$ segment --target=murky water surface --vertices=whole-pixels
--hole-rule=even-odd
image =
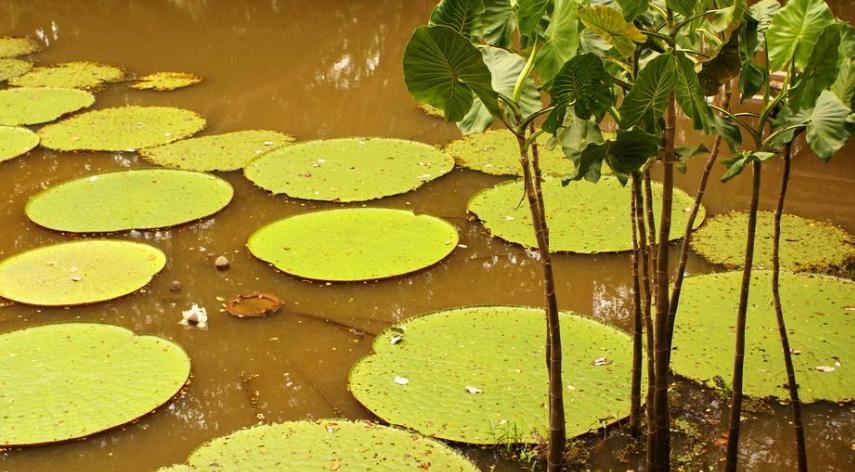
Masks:
[[[336,285],[306,282],[278,273],[250,255],[243,245],[250,233],[263,224],[290,215],[339,205],[307,203],[271,196],[253,186],[238,173],[222,174],[236,189],[235,201],[215,217],[179,228],[115,235],[155,244],[169,256],[168,266],[144,291],[113,302],[70,309],[40,309],[12,304],[0,307],[0,332],[64,320],[103,321],[171,339],[184,347],[193,359],[192,383],[181,398],[132,425],[71,443],[3,452],[0,456],[0,469],[14,471],[146,471],[184,460],[195,447],[210,439],[256,423],[324,417],[373,418],[346,390],[347,373],[354,362],[369,352],[372,335],[395,322],[423,313],[466,304],[540,304],[539,266],[520,248],[488,237],[483,228],[466,219],[465,204],[473,194],[504,179],[459,169],[415,192],[379,201],[374,205],[410,209],[443,217],[457,225],[463,245],[442,264],[414,275],[375,283]],[[118,84],[99,93],[96,108],[128,104],[169,105],[193,109],[208,118],[207,134],[246,129],[284,130],[300,140],[352,136],[389,136],[442,144],[459,135],[454,127],[418,112],[404,86],[400,60],[409,33],[427,17],[434,0],[86,0],[3,0],[0,4],[0,34],[35,36],[47,48],[35,57],[44,64],[73,60],[102,61],[140,74],[165,70],[189,71],[206,77],[202,85],[169,93],[140,92]],[[29,195],[58,182],[102,171],[147,166],[133,153],[56,153],[40,149],[25,157],[0,165],[0,258],[34,247],[67,240],[67,236],[41,229],[27,221],[22,210]],[[629,328],[629,255],[561,256],[555,258],[560,305],[625,329]],[[796,158],[788,210],[803,216],[829,220],[855,232],[855,147],[851,144],[826,165],[805,151]],[[855,471],[855,415],[851,406],[819,405],[807,407],[809,454],[814,470]],[[788,407],[776,407],[750,413],[744,425],[744,470],[775,471],[793,467]],[[287,301],[279,315],[263,320],[237,320],[217,311],[221,299],[256,290],[275,292]],[[743,176],[726,185],[713,182],[705,202],[712,214],[747,207],[750,180]],[[687,384],[680,386],[683,411],[710,419],[726,418],[724,401],[709,390]],[[620,463],[621,440],[612,438],[595,444],[588,466],[596,471],[633,469],[638,459]],[[181,311],[196,302],[213,312],[208,332],[178,326]],[[723,424],[702,430],[703,438],[692,443],[711,447],[700,465],[715,467],[722,451],[709,444],[725,429]],[[496,458],[492,452],[465,450],[486,468],[517,471],[523,466]],[[780,168],[767,171],[761,206],[773,208]],[[698,160],[677,184],[693,193],[702,164]],[[221,254],[233,261],[231,271],[217,272],[213,260]],[[688,269],[694,274],[714,270],[693,255]],[[168,289],[173,280],[181,281],[185,290],[175,294]],[[677,455],[693,445],[677,437]],[[845,15],[846,0],[839,0],[834,9]],[[698,137],[687,132],[680,139],[691,142]]]

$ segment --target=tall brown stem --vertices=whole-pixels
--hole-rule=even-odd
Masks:
[[[649,238],[648,245],[650,269],[651,273],[655,273],[656,267],[656,224],[653,205],[652,180],[650,170],[646,169],[643,175],[644,193],[644,207]],[[652,280],[655,291],[656,279]]]
[[[630,433],[633,438],[640,437],[641,412],[642,350],[642,318],[640,268],[641,248],[639,244],[639,230],[636,224],[639,203],[635,193],[636,179],[633,177],[630,211],[630,219],[632,230],[632,242],[633,246],[632,257],[632,288],[633,302],[632,335],[632,367],[631,388]]]
[[[785,144],[783,155],[784,166],[779,196],[774,216],[774,224],[772,262],[772,292],[778,327],[785,363],[790,397],[792,405],[794,426],[796,439],[797,465],[799,472],[808,472],[805,436],[798,390],[782,305],[780,294],[780,254],[781,220],[783,215],[791,168],[791,162],[792,142]]]
[[[644,221],[643,208],[644,200],[641,187],[641,176],[637,172],[632,175],[632,189],[636,202],[635,225],[638,229],[642,290],[642,312],[645,332],[647,364],[647,373],[648,381],[646,397],[647,443],[647,457],[648,469],[652,470],[655,434],[654,401],[655,373],[653,326],[651,311],[652,291],[650,279],[650,272],[647,236],[647,229]]]
[[[671,351],[673,339],[675,322],[685,275],[691,239],[695,222],[704,197],[710,175],[719,154],[722,141],[722,134],[716,134],[710,154],[705,164],[693,205],[690,211],[684,232],[678,264],[669,307],[669,322],[667,338],[669,356]],[[731,85],[728,81],[724,86],[724,91],[721,107],[725,110],[729,110],[732,91]]]
[[[525,191],[535,232],[543,273],[546,310],[547,339],[549,362],[548,368],[549,380],[549,392],[548,396],[549,418],[548,471],[557,472],[562,469],[563,456],[566,439],[563,394],[562,367],[562,356],[558,308],[548,238],[548,232],[542,198],[542,193],[538,192],[541,183],[535,181],[530,166],[528,149],[524,129],[522,134],[517,136],[520,153],[520,163],[522,167]],[[539,167],[538,162],[532,167]],[[539,170],[535,172],[539,175]]]
[[[745,350],[745,337],[748,303],[752,271],[760,186],[761,182],[761,163],[758,159],[753,162],[753,174],[752,193],[749,214],[743,272],[741,284],[737,317],[736,338],[729,423],[729,431],[727,447],[725,472],[736,472],[738,457],[738,449],[742,403],[743,399],[743,373]]]

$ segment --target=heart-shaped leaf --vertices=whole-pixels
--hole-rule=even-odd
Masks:
[[[443,0],[437,4],[432,13],[430,18],[429,25],[434,26],[438,25],[448,27],[467,37],[471,37],[480,33],[480,23],[481,17],[484,12],[484,5],[482,0]]]
[[[665,54],[657,57],[649,62],[639,73],[635,84],[625,98],[620,110],[621,114],[620,128],[628,129],[637,124],[650,131],[657,129],[657,121],[663,114],[667,105],[668,99],[677,82],[677,74],[675,62],[670,55]]]
[[[555,132],[563,122],[567,107],[571,105],[577,116],[586,120],[592,116],[599,117],[613,105],[614,97],[611,81],[611,77],[606,70],[601,59],[593,54],[582,54],[567,61],[552,81],[546,87],[551,96],[552,104],[555,108],[542,127],[549,132]]]
[[[833,24],[834,20],[832,13],[824,0],[789,0],[773,17],[767,35],[767,44],[770,62],[770,70],[781,70],[790,60],[795,60],[795,64],[798,69],[803,69],[814,52],[814,47],[819,36],[824,29]]]
[[[632,24],[625,21],[623,15],[618,10],[605,6],[598,5],[579,9],[579,18],[585,26],[608,42],[624,57],[631,55],[635,49],[635,43],[642,43],[646,41],[646,36]]]

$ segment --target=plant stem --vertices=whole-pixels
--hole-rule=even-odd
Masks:
[[[805,436],[798,390],[787,331],[783,312],[779,288],[780,266],[780,255],[781,221],[783,214],[790,173],[791,163],[792,141],[785,145],[783,155],[784,167],[780,191],[774,218],[774,227],[772,261],[772,292],[778,327],[786,368],[788,385],[793,412],[793,419],[796,438],[797,460],[797,468],[799,472],[808,472]]]
[[[721,146],[722,138],[721,134],[716,134],[710,154],[705,164],[693,205],[688,217],[681,246],[681,250],[669,307],[669,323],[667,336],[669,356],[671,351],[673,339],[676,316],[681,294],[682,285],[685,275],[691,239],[695,221],[704,197],[710,175],[718,156]],[[724,86],[724,92],[722,102],[722,109],[728,110],[732,94],[731,83],[727,82]]]
[[[637,177],[633,174],[632,190],[630,212],[630,220],[632,228],[632,284],[633,306],[632,331],[632,367],[631,388],[630,433],[633,438],[638,438],[640,434],[642,362],[642,308],[641,304],[640,257],[641,249],[639,242],[638,227],[636,223],[639,202],[636,196],[635,189],[637,185]]]
[[[529,155],[529,147],[524,136],[517,136],[525,190],[533,223],[544,277],[544,293],[546,305],[547,347],[549,383],[548,405],[549,417],[549,433],[547,467],[550,472],[558,472],[562,470],[563,456],[566,439],[563,394],[562,367],[562,355],[558,308],[548,238],[548,230],[543,209],[542,194],[538,192],[540,185],[538,179],[533,176],[531,167],[535,167],[534,174],[540,176],[539,163],[533,162],[530,168]]]
[[[736,340],[732,385],[732,393],[730,409],[729,426],[725,472],[736,472],[738,457],[738,450],[743,392],[743,372],[745,352],[745,337],[748,303],[752,270],[761,177],[761,161],[754,159],[753,164],[753,176],[752,193],[749,214],[744,262],[737,315]]]
[[[641,186],[642,176],[637,172],[632,175],[632,189],[636,203],[635,225],[638,229],[640,254],[641,277],[643,294],[642,305],[642,312],[646,337],[647,374],[648,380],[646,399],[647,441],[647,458],[648,464],[653,464],[653,443],[655,436],[654,403],[655,370],[653,328],[651,309],[652,292],[650,280],[650,273],[649,256],[647,240],[647,233],[642,210],[644,202]]]
[[[648,244],[649,248],[648,250],[649,254],[648,261],[651,274],[655,273],[656,263],[656,223],[654,213],[653,204],[652,181],[649,168],[643,173],[644,197],[643,201],[646,218],[646,222],[649,238]],[[655,292],[656,279],[651,280]]]

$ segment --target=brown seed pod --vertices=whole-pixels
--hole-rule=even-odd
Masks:
[[[248,318],[265,317],[275,314],[281,307],[285,303],[282,299],[272,293],[262,292],[254,292],[246,294],[241,294],[226,303],[225,308],[230,315],[240,318]]]

